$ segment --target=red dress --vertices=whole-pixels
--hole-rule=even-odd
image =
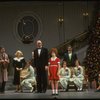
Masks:
[[[57,58],[54,60],[53,61],[50,57],[49,62],[49,74],[50,72],[49,80],[59,80],[59,76],[57,75],[58,69],[58,64],[60,63],[60,59],[58,58]]]

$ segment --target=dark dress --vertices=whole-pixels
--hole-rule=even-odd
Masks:
[[[20,85],[20,71],[18,71],[17,72],[16,67],[19,68],[24,68],[26,63],[24,57],[19,58],[19,59],[15,57],[13,60],[14,73],[14,77],[13,84],[16,85]]]

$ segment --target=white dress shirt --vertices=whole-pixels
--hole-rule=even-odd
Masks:
[[[68,54],[70,59],[71,61],[72,53],[71,53]]]
[[[38,49],[38,54],[40,57],[41,50],[42,49]]]

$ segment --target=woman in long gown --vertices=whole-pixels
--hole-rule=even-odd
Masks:
[[[14,92],[17,92],[21,90],[20,87],[20,72],[25,66],[26,62],[25,61],[25,57],[24,59],[23,54],[20,50],[16,51],[15,56],[15,58],[13,60],[14,73],[14,77],[13,84],[16,85],[16,91]]]

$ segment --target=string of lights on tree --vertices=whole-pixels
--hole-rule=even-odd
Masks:
[[[85,61],[85,65],[88,76],[90,81],[91,81],[97,78],[99,73],[100,73],[100,13],[99,13],[95,24],[93,29],[90,31],[89,42],[89,46],[87,50]]]

